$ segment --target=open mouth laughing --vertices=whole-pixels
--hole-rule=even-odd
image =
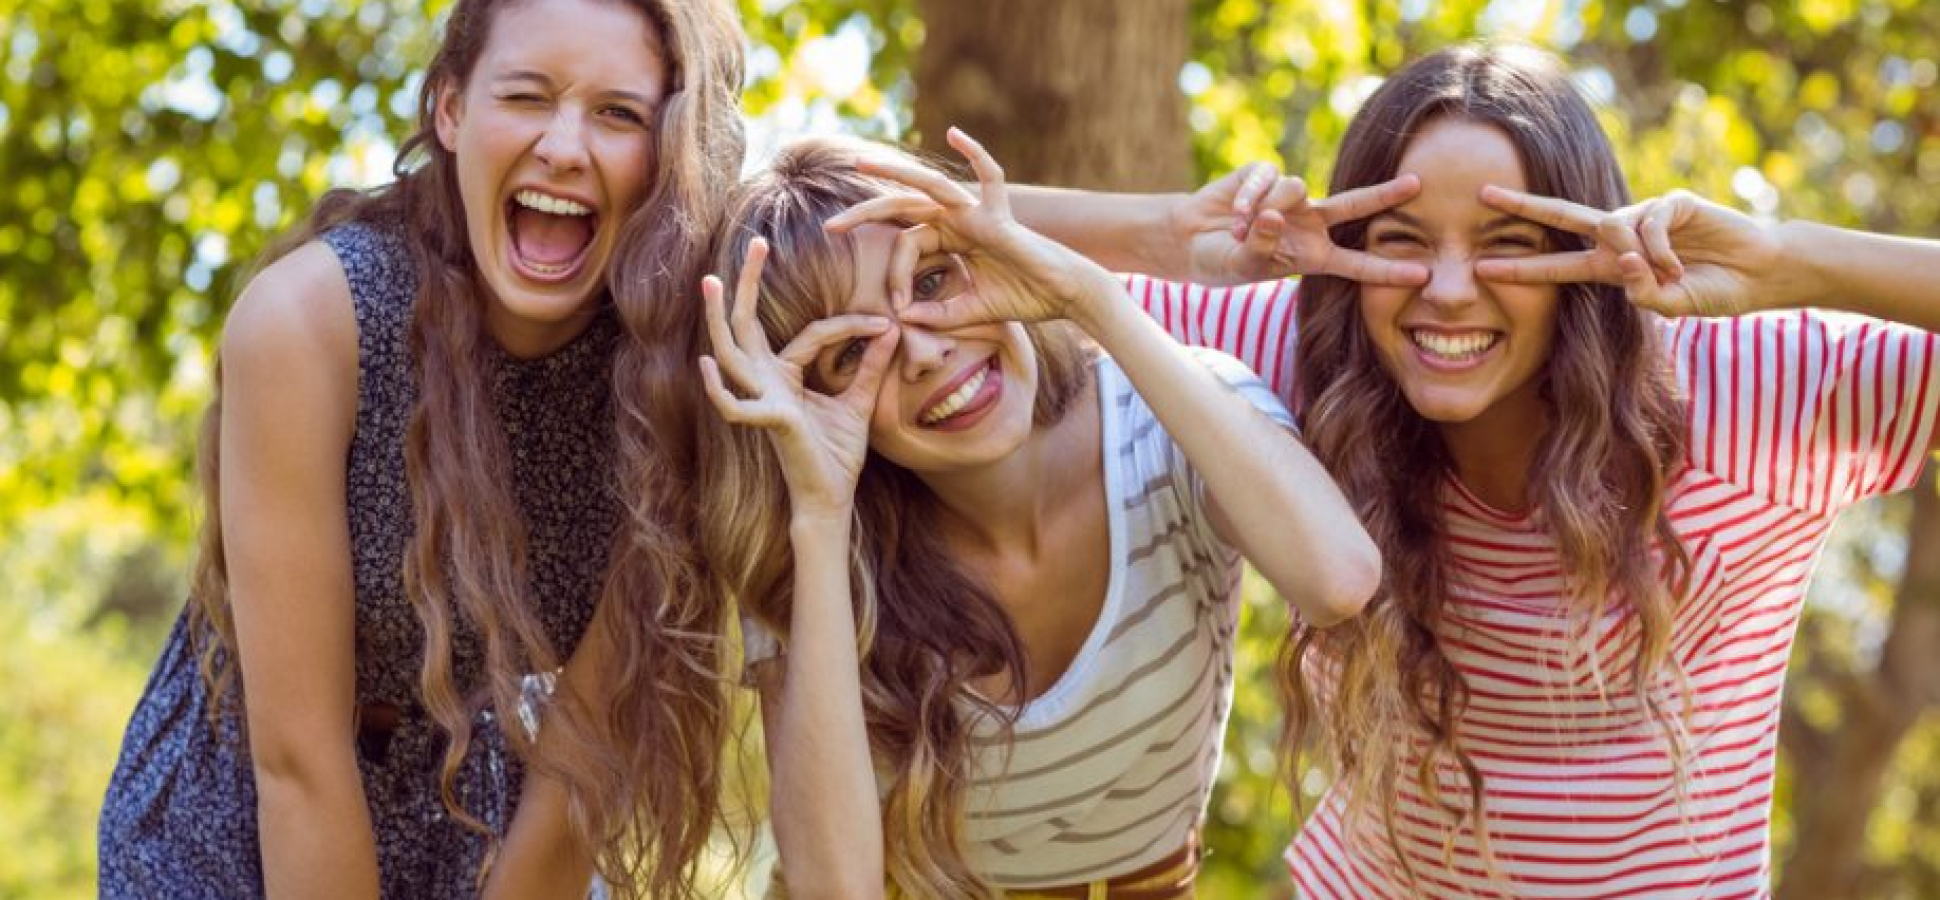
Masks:
[[[512,263],[521,274],[535,281],[550,283],[566,282],[576,276],[584,264],[597,232],[598,217],[591,206],[583,202],[527,188],[517,191],[506,205]]]

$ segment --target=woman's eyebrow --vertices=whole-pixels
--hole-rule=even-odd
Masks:
[[[1404,225],[1420,230],[1427,230],[1426,224],[1421,220],[1409,214],[1398,209],[1387,209],[1370,218],[1370,224],[1387,219],[1397,220]]]
[[[1503,230],[1522,228],[1540,229],[1544,227],[1539,223],[1512,215],[1504,214],[1486,222],[1477,229],[1477,233],[1488,233]]]

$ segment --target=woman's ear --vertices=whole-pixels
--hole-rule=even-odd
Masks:
[[[439,143],[448,152],[454,153],[457,140],[457,132],[462,114],[463,97],[461,87],[448,79],[435,89],[434,114],[435,129]]]

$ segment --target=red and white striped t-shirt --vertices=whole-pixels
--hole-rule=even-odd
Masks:
[[[1693,690],[1682,800],[1660,727],[1636,705],[1627,678],[1636,633],[1621,610],[1602,617],[1586,642],[1583,622],[1565,608],[1554,545],[1531,517],[1492,509],[1451,481],[1443,506],[1455,571],[1442,647],[1470,686],[1470,706],[1457,727],[1484,775],[1494,874],[1487,871],[1471,834],[1451,835],[1445,819],[1409,785],[1399,785],[1399,836],[1426,897],[1518,898],[1761,898],[1769,896],[1769,824],[1781,689],[1795,627],[1813,565],[1838,511],[1862,499],[1911,486],[1940,417],[1940,338],[1906,327],[1840,314],[1791,312],[1738,318],[1667,320],[1661,332],[1689,406],[1691,436],[1688,466],[1669,488],[1669,519],[1692,556],[1692,591],[1677,610],[1671,647]],[[1338,796],[1327,796],[1286,855],[1303,898],[1409,897],[1403,872],[1379,824],[1363,821],[1350,830]],[[1190,295],[1191,318],[1221,320],[1229,292],[1140,284],[1135,296]]]

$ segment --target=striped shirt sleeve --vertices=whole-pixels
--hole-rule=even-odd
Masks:
[[[1297,281],[1290,279],[1227,287],[1215,287],[1162,281],[1138,275],[1126,275],[1126,285],[1134,301],[1182,344],[1215,349],[1239,360],[1262,378],[1269,388],[1282,399],[1290,398],[1293,372],[1294,316]]]
[[[1666,339],[1689,405],[1692,464],[1771,501],[1816,515],[1831,515],[1859,500],[1911,487],[1927,454],[1940,410],[1940,337],[1905,326],[1847,314],[1802,310],[1720,319],[1680,319],[1666,324]]]

